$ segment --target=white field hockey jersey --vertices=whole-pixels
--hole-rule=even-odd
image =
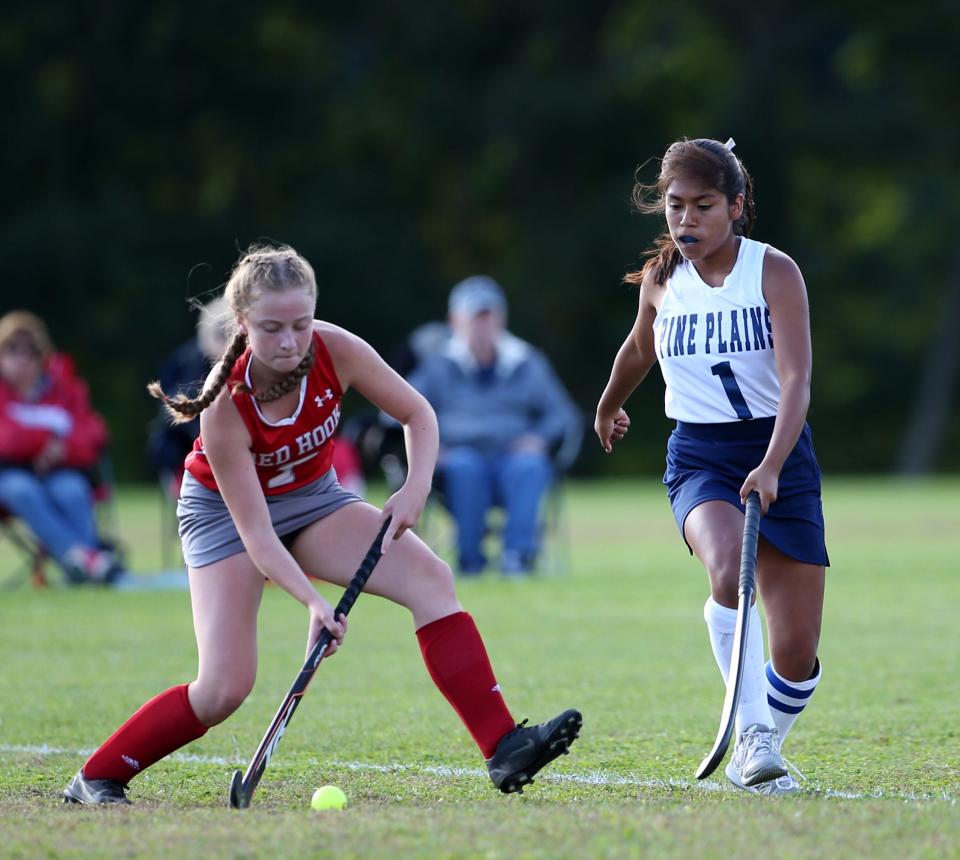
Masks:
[[[662,304],[653,326],[656,352],[666,385],[665,414],[675,420],[692,423],[721,423],[775,416],[778,408],[780,389],[775,363],[770,313],[762,292],[762,273],[766,244],[741,237],[736,263],[721,287],[711,287],[704,282],[691,262],[683,260],[668,280]]]

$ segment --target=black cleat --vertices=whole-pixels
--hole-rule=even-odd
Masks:
[[[570,745],[578,736],[582,723],[582,717],[579,711],[570,708],[550,721],[527,728],[525,720],[501,739],[494,754],[487,762],[488,772],[495,786],[505,793],[522,792],[524,786],[533,783],[533,777],[545,766],[560,755],[567,753]]]
[[[101,780],[86,779],[81,768],[64,791],[64,802],[83,804],[132,804],[125,794],[125,785],[118,781],[105,779]]]

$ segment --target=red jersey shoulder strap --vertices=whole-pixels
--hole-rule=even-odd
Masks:
[[[319,366],[325,378],[331,383],[334,392],[337,397],[342,397],[343,392],[334,365],[332,358],[320,333],[314,328],[313,337],[313,342],[315,350],[315,366]]]

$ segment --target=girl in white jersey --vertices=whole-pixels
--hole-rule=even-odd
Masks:
[[[252,690],[257,666],[257,615],[265,580],[270,579],[308,609],[307,652],[325,627],[334,636],[328,655],[343,641],[347,624],[313,588],[307,575],[345,586],[386,516],[392,517],[383,540],[383,556],[366,589],[409,608],[427,671],[467,727],[484,756],[492,782],[504,793],[521,791],[539,769],[564,752],[580,731],[581,717],[573,708],[536,727],[516,724],[506,705],[476,626],[457,600],[450,568],[410,531],[425,506],[438,450],[437,420],[430,405],[360,338],[332,324],[314,320],[318,287],[311,265],[290,247],[253,247],[240,258],[224,292],[237,330],[198,398],[168,397],[155,382],[149,390],[168,406],[175,421],[186,421],[200,414],[201,434],[188,460],[177,513],[189,577],[199,661],[196,680],[170,688],[145,703],[96,750],[65,789],[65,800],[85,804],[128,803],[124,789],[135,775],[231,716]],[[410,470],[405,484],[379,510],[341,488],[331,467],[332,448],[342,394],[351,386],[403,425]]]
[[[762,513],[756,578],[767,616],[771,660],[764,665],[763,631],[753,606],[734,752],[725,772],[740,789],[766,794],[788,794],[800,789],[779,754],[782,742],[819,682],[821,670],[817,656],[827,558],[820,491],[820,475],[806,418],[812,362],[806,289],[798,266],[782,252],[747,238],[756,218],[751,179],[728,142],[681,139],[667,148],[656,185],[636,184],[632,200],[643,213],[665,212],[667,231],[660,236],[641,271],[628,274],[626,282],[639,285],[639,310],[632,330],[617,355],[608,384],[598,404],[595,431],[608,454],[631,426],[622,404],[658,361],[666,384],[666,414],[678,423],[668,442],[665,482],[677,522],[686,543],[707,569],[711,592],[703,610],[713,651],[724,679],[729,669],[734,634],[744,502],[751,490],[759,493]]]

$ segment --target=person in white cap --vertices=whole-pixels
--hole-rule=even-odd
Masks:
[[[555,475],[550,453],[579,425],[579,413],[543,353],[506,330],[507,302],[498,283],[486,275],[476,275],[457,283],[450,293],[448,309],[451,337],[438,351],[425,357],[413,372],[409,380],[430,402],[438,416],[441,450],[437,469],[445,501],[456,523],[459,572],[468,575],[482,572],[487,564],[482,545],[488,511],[499,505],[506,513],[500,569],[507,575],[522,575],[534,571],[539,545],[538,524],[541,501]]]

